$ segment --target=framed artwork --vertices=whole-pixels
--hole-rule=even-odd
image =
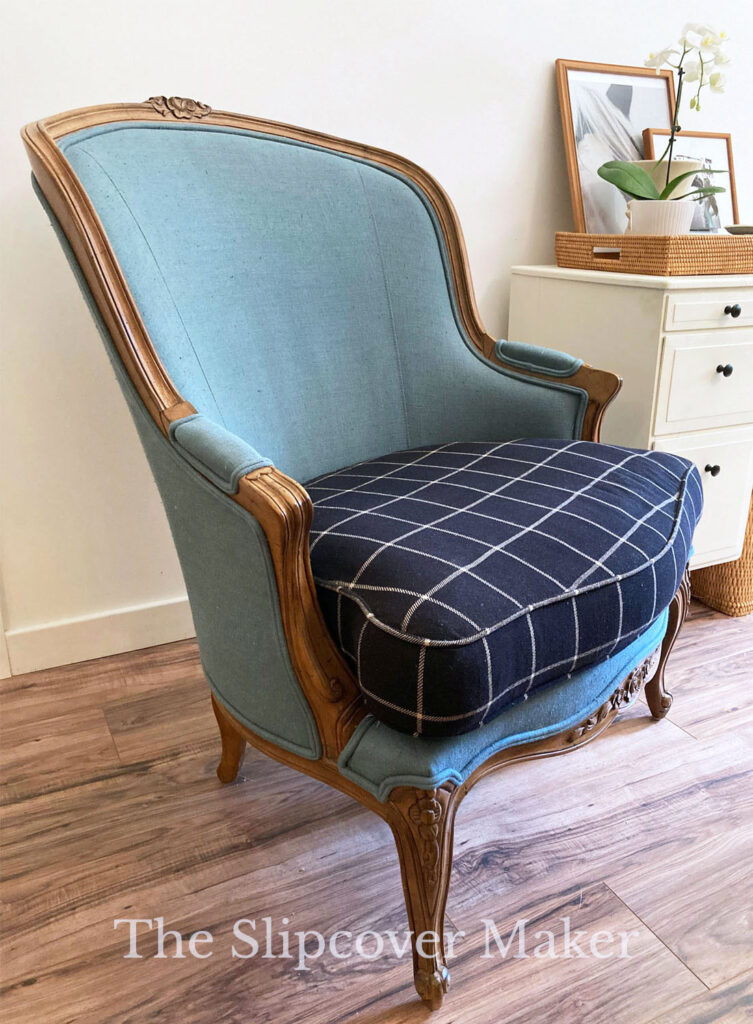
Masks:
[[[693,185],[723,185],[728,191],[696,200],[697,208],[691,226],[691,232],[721,232],[727,225],[739,223],[731,139],[730,134],[681,131],[675,137],[673,159],[695,160],[701,163],[697,176],[690,180]],[[649,128],[643,132],[645,157],[653,160],[664,151],[670,133],[668,129]],[[708,175],[705,171],[712,168],[716,170],[725,170],[727,174]]]
[[[559,59],[555,62],[568,172],[576,232],[622,234],[626,226],[626,198],[617,188],[597,176],[598,167],[611,159],[638,160],[644,157],[643,129],[649,124],[669,131],[674,105],[674,80],[670,68],[657,72],[650,68],[639,68]]]

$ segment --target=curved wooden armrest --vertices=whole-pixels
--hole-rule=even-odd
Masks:
[[[573,361],[575,369],[571,372],[548,373],[543,369],[539,370],[532,365],[526,365],[521,361],[513,361],[500,358],[497,342],[487,334],[478,332],[474,340],[482,352],[494,364],[517,376],[528,377],[534,380],[581,389],[586,392],[588,399],[582,423],[581,440],[598,441],[604,413],[621,388],[623,379],[613,372],[595,368],[587,364]],[[531,347],[531,352],[541,351]]]
[[[292,664],[316,720],[325,759],[336,760],[366,710],[355,678],[327,629],[318,601],[309,558],[309,534],[313,513],[312,502],[304,487],[271,465],[254,471],[241,478],[237,494],[229,496],[258,520],[267,538],[276,574],[283,625]]]
[[[600,430],[605,411],[622,387],[622,378],[613,372],[595,368],[587,364],[582,364],[576,372],[565,378],[532,371],[532,370],[516,368],[515,373],[543,381],[579,388],[587,393],[588,400],[582,423],[581,440],[598,442],[600,438]],[[494,361],[501,365],[505,365],[494,357]]]
[[[604,413],[621,389],[623,381],[621,377],[613,372],[583,364],[568,382],[577,387],[581,387],[588,394],[588,402],[583,421],[581,439],[598,442],[600,438],[600,431]]]

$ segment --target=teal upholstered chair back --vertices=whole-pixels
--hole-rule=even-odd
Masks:
[[[207,679],[221,704],[258,735],[306,759],[340,747],[339,716],[356,687],[307,591],[308,559],[295,546],[306,527],[307,508],[296,486],[278,533],[280,474],[268,469],[239,490],[239,478],[269,461],[302,483],[327,471],[414,445],[530,436],[577,437],[581,432],[587,394],[572,379],[581,363],[564,354],[494,342],[479,325],[460,263],[462,245],[446,200],[427,174],[402,159],[339,140],[232,114],[213,114],[193,101],[156,97],[146,103],[73,111],[26,127],[24,137],[40,192],[99,326],[158,485],[181,561]],[[532,357],[549,382],[525,373]],[[281,591],[277,558],[284,560],[286,589]]]
[[[301,480],[379,454],[426,443],[560,433],[562,420],[575,421],[579,398],[565,390],[551,391],[537,408],[518,397],[531,386],[491,372],[464,334],[456,308],[445,245],[434,210],[416,184],[375,162],[288,138],[205,124],[145,121],[108,124],[68,134],[59,143],[100,217],[157,352],[179,393],[203,414],[242,438],[285,472]]]

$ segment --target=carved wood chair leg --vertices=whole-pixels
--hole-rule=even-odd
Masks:
[[[660,658],[655,674],[645,687],[645,695],[652,716],[657,720],[666,716],[672,704],[672,694],[666,690],[664,677],[667,662],[688,610],[690,599],[690,577],[687,570],[670,606],[667,630],[662,645]]]
[[[221,759],[216,771],[221,782],[228,783],[234,781],[238,774],[245,750],[246,741],[240,733],[236,731],[231,722],[224,714],[216,699],[212,695],[212,705],[219,729],[222,743],[222,750]]]
[[[458,799],[456,788],[449,784],[435,790],[401,788],[394,790],[390,797],[387,819],[395,838],[401,870],[405,898],[412,938],[414,981],[417,993],[432,1010],[438,1009],[449,984],[449,972],[446,965],[443,924],[451,871],[454,819]]]

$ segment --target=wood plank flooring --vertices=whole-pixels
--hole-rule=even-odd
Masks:
[[[430,1016],[413,992],[410,963],[390,952],[375,960],[337,959],[328,953],[296,972],[295,960],[231,957],[235,920],[272,918],[275,931],[405,931],[407,924],[391,835],[379,819],[341,795],[249,750],[238,782],[223,788],[214,775],[220,744],[193,641],[9,679],[2,682],[2,806],[3,1018],[18,1024],[216,1024],[220,1022],[412,1024],[497,1024],[739,1024],[753,1019],[753,619],[728,619],[694,602],[667,674],[675,701],[668,720],[654,724],[640,700],[600,739],[570,756],[512,766],[477,785],[459,810],[447,927],[465,932],[451,964],[452,984],[443,1009]],[[560,944],[567,919],[573,929],[633,933],[627,958],[484,958],[484,918],[506,938],[522,918]],[[128,928],[114,929],[115,918],[157,919],[185,938],[204,928],[214,935],[211,958],[155,959],[157,935],[144,929],[137,948],[143,959],[128,959]]]

